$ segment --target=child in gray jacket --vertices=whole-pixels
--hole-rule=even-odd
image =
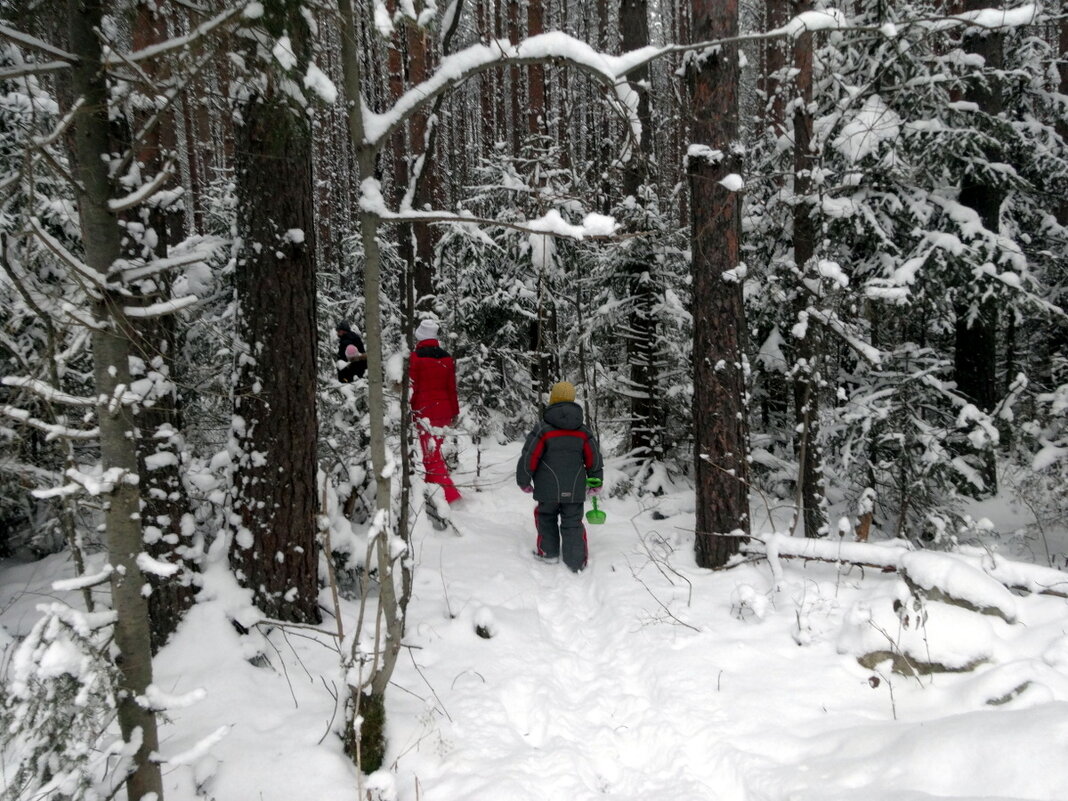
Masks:
[[[585,496],[599,491],[603,473],[603,460],[595,437],[584,424],[583,410],[575,401],[575,387],[567,382],[557,382],[551,389],[548,406],[542,415],[542,419],[528,435],[516,468],[516,482],[523,491],[532,494],[537,503],[535,510],[537,537],[535,557],[547,562],[563,561],[574,572],[580,571],[587,565],[588,551],[585,529],[582,520]],[[597,487],[587,488],[587,478],[596,479]]]

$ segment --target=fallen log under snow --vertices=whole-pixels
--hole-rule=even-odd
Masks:
[[[991,603],[992,597],[1002,597],[975,573],[980,573],[1007,588],[1017,591],[1068,598],[1068,573],[1052,568],[1014,561],[983,549],[967,547],[951,552],[916,550],[908,541],[898,540],[875,543],[853,542],[835,538],[817,539],[794,537],[779,533],[750,535],[741,549],[743,553],[762,556],[768,559],[776,582],[782,578],[780,559],[796,559],[853,565],[909,575],[917,585],[926,590],[937,590],[948,597],[970,604],[978,610],[994,608],[1013,617],[1010,604]],[[955,571],[946,562],[946,558],[965,567]],[[932,577],[940,573],[946,587]]]

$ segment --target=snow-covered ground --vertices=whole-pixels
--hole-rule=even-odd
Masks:
[[[924,610],[911,607],[900,574],[783,559],[779,582],[763,559],[715,574],[694,567],[692,499],[682,493],[640,506],[635,499],[606,498],[607,524],[589,527],[590,565],[582,575],[533,561],[532,501],[516,489],[511,476],[518,443],[483,454],[484,475],[458,472],[466,498],[453,517],[463,536],[433,531],[422,517],[415,532],[417,573],[405,644],[389,700],[389,776],[376,776],[376,799],[405,801],[891,801],[1068,798],[1068,600],[1045,596],[1013,596],[1014,622],[930,601]],[[208,570],[206,596],[155,662],[159,689],[174,698],[202,688],[205,698],[170,712],[161,733],[169,801],[353,801],[359,798],[356,774],[337,740],[342,688],[334,620],[324,620],[321,630],[256,628],[244,637],[227,621],[244,603],[220,564]],[[910,629],[931,652],[986,659],[973,672],[907,677],[890,672],[888,660],[870,670],[858,664],[856,651],[876,633],[889,651],[905,632],[894,599],[905,599]],[[0,620],[11,634],[25,633],[36,617],[35,605],[55,598],[49,583],[70,575],[70,566],[61,555],[32,564],[5,564],[0,575]],[[343,626],[350,633],[356,605],[344,602]],[[918,575],[941,575],[937,565],[913,566]]]

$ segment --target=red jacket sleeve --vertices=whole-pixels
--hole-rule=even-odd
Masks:
[[[455,419],[459,414],[458,395],[455,364],[454,360],[450,359],[449,380],[449,390],[452,415]]]

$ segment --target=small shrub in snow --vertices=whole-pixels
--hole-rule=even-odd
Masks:
[[[106,773],[109,750],[99,746],[115,714],[114,686],[117,672],[108,657],[99,631],[112,623],[112,614],[86,615],[59,603],[40,608],[45,613],[15,650],[7,669],[2,714],[2,744],[7,756],[3,799],[40,798],[69,801],[93,801],[110,796],[109,788],[100,786],[104,775],[121,776],[121,772]]]
[[[386,770],[377,770],[366,778],[365,787],[367,801],[398,801],[395,777]]]
[[[485,607],[481,607],[475,615],[475,633],[480,637],[484,639],[491,639],[497,634],[498,628],[492,611]]]
[[[731,614],[741,621],[748,622],[763,620],[766,614],[769,601],[767,595],[756,590],[752,585],[743,583],[736,586],[732,592],[731,603]]]

